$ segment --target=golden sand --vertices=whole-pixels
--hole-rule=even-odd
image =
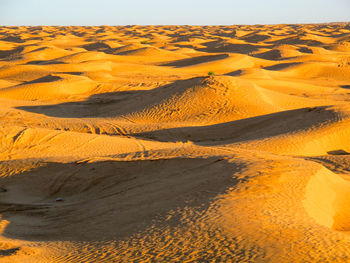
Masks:
[[[249,26],[169,26],[83,27],[0,27],[0,262],[288,262],[348,262],[350,253],[350,154],[350,24]]]

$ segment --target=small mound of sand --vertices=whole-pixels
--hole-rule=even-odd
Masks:
[[[20,100],[55,100],[67,98],[67,96],[75,95],[84,94],[92,90],[96,85],[95,83],[88,78],[83,76],[70,75],[64,74],[58,74],[56,75],[48,75],[44,77],[30,81],[22,83],[22,84],[10,87],[0,90],[0,98],[8,98]]]
[[[305,208],[317,223],[339,231],[350,231],[350,222],[349,218],[350,214],[350,210],[347,203],[350,201],[350,182],[333,173],[325,168],[321,168],[310,180],[306,188],[306,192],[304,204]]]

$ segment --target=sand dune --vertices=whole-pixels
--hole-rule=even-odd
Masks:
[[[200,26],[50,27],[0,27],[0,262],[349,262],[350,245],[349,232],[350,168],[350,92],[350,27],[348,23],[313,25]]]
[[[13,87],[3,88],[0,92],[0,97],[5,98],[10,98],[20,100],[43,100],[47,101],[51,99],[55,100],[70,97],[71,95],[88,93],[92,91],[96,85],[95,83],[88,78],[83,76],[70,75],[64,74],[50,74],[50,75],[30,81],[25,82],[19,85],[11,86]]]

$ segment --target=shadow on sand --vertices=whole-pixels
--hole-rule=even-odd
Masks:
[[[181,214],[184,208],[202,211],[208,208],[214,198],[238,184],[242,180],[234,175],[246,166],[240,161],[230,162],[220,156],[207,158],[180,158],[122,162],[116,161],[85,163],[43,163],[39,167],[15,176],[0,179],[0,185],[6,187],[7,191],[0,194],[0,211],[2,218],[11,222],[6,228],[3,235],[10,238],[41,241],[56,240],[82,241],[91,240],[114,240],[131,235],[149,227],[158,219],[159,224],[176,225],[181,223]],[[169,212],[173,212],[171,219],[165,220]],[[12,165],[16,165],[16,160],[12,160]]]
[[[203,143],[206,145],[220,145],[226,143],[233,143],[242,142],[250,140],[257,140],[271,137],[286,133],[294,133],[329,121],[336,113],[332,110],[324,106],[319,107],[307,108],[286,111],[249,118],[223,123],[212,125],[175,128],[165,129],[148,132],[133,134],[131,135],[143,138],[167,142],[190,141],[197,143]],[[302,118],[304,121],[300,121]]]

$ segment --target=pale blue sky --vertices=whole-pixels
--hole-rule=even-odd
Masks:
[[[181,25],[185,24],[198,25],[233,24],[265,24],[288,23],[309,23],[350,21],[350,0],[210,0],[103,0],[0,0],[0,25],[116,25],[139,24],[143,25],[156,24],[176,24]]]

